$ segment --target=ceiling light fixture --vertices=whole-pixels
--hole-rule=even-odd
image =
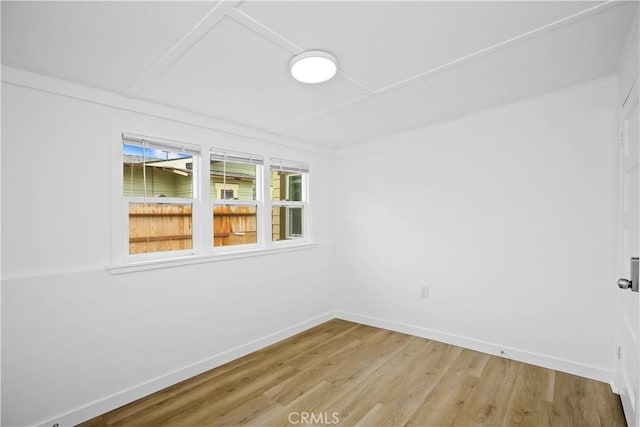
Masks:
[[[307,51],[293,57],[290,63],[290,71],[292,76],[297,80],[303,83],[310,84],[315,84],[327,81],[334,77],[337,71],[337,59],[332,55],[323,51]]]

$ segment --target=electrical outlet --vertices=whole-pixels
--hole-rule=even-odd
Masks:
[[[420,287],[420,294],[421,298],[429,298],[429,286],[425,285],[424,285]]]

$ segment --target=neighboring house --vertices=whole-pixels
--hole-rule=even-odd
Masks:
[[[192,161],[191,157],[165,160],[161,159],[145,159],[141,156],[123,154],[124,192],[126,196],[144,196],[142,163],[146,164],[147,184],[147,195],[151,196],[180,197],[190,196],[191,188]],[[226,199],[236,199],[253,200],[255,196],[255,168],[251,165],[228,163],[225,170],[222,162],[212,161],[210,173],[212,186],[211,198]]]

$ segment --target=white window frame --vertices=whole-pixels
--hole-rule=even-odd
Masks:
[[[292,212],[294,211],[289,211],[288,228],[287,232],[288,236],[292,236],[294,238],[304,238],[306,231],[304,225],[304,218],[306,214],[303,207],[302,214],[302,221],[303,221],[301,225],[302,229],[302,234],[295,234],[292,229],[293,227]],[[287,190],[286,188],[287,195],[291,190],[291,180],[294,176],[289,176],[287,180]],[[301,182],[300,184],[302,189],[304,186],[303,182],[305,178],[303,174],[300,174]]]
[[[120,192],[122,200],[121,215],[122,231],[122,250],[124,263],[131,263],[159,259],[173,258],[194,255],[201,245],[201,237],[202,233],[200,229],[201,193],[201,156],[202,148],[198,145],[122,132],[120,160],[122,158],[122,150],[125,144],[136,145],[145,148],[167,149],[176,152],[182,152],[191,155],[193,163],[192,178],[192,198],[160,197],[152,195],[138,196],[127,196],[122,193],[124,186],[122,169],[121,174]],[[192,238],[192,245],[191,249],[152,252],[136,254],[129,254],[129,223],[130,219],[129,212],[130,203],[149,204],[168,204],[177,205],[192,204]]]
[[[210,201],[210,216],[212,224],[215,206],[251,206],[256,208],[256,220],[257,224],[256,243],[243,244],[223,246],[214,246],[213,244],[215,231],[212,225],[211,242],[211,246],[213,253],[239,252],[254,249],[264,248],[264,235],[265,223],[264,219],[265,215],[264,210],[264,175],[263,171],[264,165],[264,158],[260,155],[245,153],[212,147],[209,153],[209,159],[216,157],[226,162],[253,164],[255,168],[256,184],[255,199],[251,200],[242,200],[220,199],[216,193],[216,197],[209,197]]]
[[[111,196],[112,228],[111,261],[107,268],[110,273],[116,274],[219,261],[239,258],[252,257],[313,248],[317,246],[311,239],[311,212],[308,206],[309,200],[309,184],[308,165],[304,163],[285,161],[308,168],[302,179],[303,202],[279,202],[271,200],[270,184],[271,174],[271,162],[282,162],[278,159],[270,158],[267,153],[257,153],[249,155],[263,159],[263,165],[256,168],[256,201],[217,200],[223,204],[238,204],[255,203],[257,207],[257,243],[214,247],[213,242],[213,208],[215,201],[211,196],[211,185],[210,172],[211,152],[225,151],[231,153],[239,151],[226,150],[201,138],[187,142],[177,138],[165,137],[175,132],[166,133],[166,129],[161,130],[164,136],[153,136],[159,132],[149,132],[134,125],[126,127],[115,123],[112,125],[111,172]],[[179,198],[167,197],[157,198],[160,203],[192,203],[192,249],[175,251],[166,251],[138,254],[129,254],[129,201],[149,201],[156,198],[148,196],[142,198],[124,195],[123,168],[123,147],[125,137],[143,139],[155,146],[159,145],[175,151],[186,151],[193,155],[193,198]],[[280,204],[303,206],[303,229],[304,237],[272,242],[272,207]]]
[[[310,212],[308,198],[308,189],[309,165],[301,162],[277,158],[270,158],[269,163],[268,175],[270,184],[272,171],[287,171],[300,173],[301,179],[301,201],[272,200],[271,194],[269,194],[269,217],[271,220],[272,210],[275,207],[298,207],[302,208],[302,236],[292,236],[282,240],[274,241],[272,235],[272,227],[270,227],[269,234],[269,241],[274,247],[290,245],[294,245],[310,241],[310,222],[309,218]],[[288,235],[291,224],[287,224],[287,233]],[[287,186],[290,184],[287,179]]]

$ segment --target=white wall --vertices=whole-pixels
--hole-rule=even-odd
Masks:
[[[634,20],[630,28],[626,43],[622,52],[618,66],[617,74],[619,78],[619,105],[623,105],[626,98],[638,77],[638,73],[640,66],[640,50],[639,46],[640,42],[639,38],[640,26],[640,14],[636,13]]]
[[[208,129],[3,83],[2,90],[2,275],[2,426],[22,426],[51,420],[66,425],[97,414],[119,402],[123,403],[183,377],[223,362],[329,318],[333,308],[328,241],[331,230],[332,160],[325,156],[225,134]],[[111,134],[113,124],[133,124],[156,134],[180,135],[184,141],[217,140],[221,147],[269,154],[309,162],[312,169],[311,192],[316,248],[286,253],[112,276],[105,268],[110,264],[111,225],[110,194]],[[72,417],[55,418],[71,410]],[[77,409],[98,402],[84,411]]]
[[[617,207],[616,78],[608,78],[434,126],[341,151],[336,182],[346,183],[336,195],[336,236],[340,236],[337,272],[341,291],[337,305],[341,317],[396,329],[497,353],[503,348],[510,357],[610,381],[613,364],[613,334]],[[419,299],[419,286],[430,285],[430,298]]]
[[[398,135],[341,151],[338,159],[230,135],[194,126],[3,83],[2,88],[2,330],[2,425],[12,426],[93,416],[113,405],[232,358],[327,318],[336,305],[342,317],[495,352],[505,348],[508,356],[609,381],[612,370],[617,201],[616,79],[608,78],[413,132]],[[151,129],[158,134],[182,135],[185,140],[219,139],[221,147],[260,152],[311,162],[314,226],[319,247],[304,251],[112,276],[104,269],[110,262],[110,148],[113,123]],[[430,285],[430,299],[418,298],[421,284]],[[73,416],[55,418],[70,410]]]

